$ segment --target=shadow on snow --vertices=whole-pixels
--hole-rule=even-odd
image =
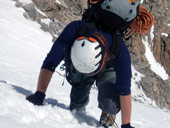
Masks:
[[[94,126],[98,125],[98,121],[93,117],[84,112],[77,112],[73,111],[72,113],[74,117],[78,120],[78,123],[86,123],[90,126]],[[11,84],[4,80],[0,80],[0,83],[4,83],[9,85],[12,86],[13,89],[17,92],[23,95],[27,96],[33,94],[32,91],[25,89],[22,87],[15,85]],[[64,103],[60,103],[55,99],[51,98],[47,98],[46,100],[45,98],[45,103],[48,103],[46,104],[53,106],[51,107],[55,107],[56,106],[66,110],[70,110],[68,106],[67,107]]]

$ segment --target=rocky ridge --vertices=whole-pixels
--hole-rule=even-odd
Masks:
[[[170,37],[168,36],[163,35],[162,33],[167,33],[165,34],[170,35],[170,26],[168,29],[168,23],[170,23],[170,11],[166,0],[151,0],[153,1],[148,0],[144,0],[143,4],[149,11],[154,17],[155,21],[153,29],[154,39],[149,31],[146,35],[137,35],[132,37],[127,43],[129,50],[131,54],[132,63],[137,71],[138,71],[144,75],[146,77],[142,77],[142,80],[137,84],[142,88],[146,95],[148,97],[155,101],[158,106],[163,107],[170,109],[170,94],[169,96],[170,88],[170,79],[164,80],[158,75],[153,72],[150,67],[150,65],[147,60],[145,56],[145,47],[143,43],[142,44],[142,39],[146,40],[145,39],[146,36],[148,37],[148,41],[150,45],[151,51],[152,51],[154,56],[158,63],[159,63],[165,68],[166,72],[170,75],[170,64],[169,66],[170,58]]]

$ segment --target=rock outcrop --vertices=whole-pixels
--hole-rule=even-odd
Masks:
[[[170,36],[168,36],[170,31],[170,26],[168,29],[168,23],[170,23],[170,10],[168,9],[168,5],[166,0],[154,0],[150,1],[148,0],[144,0],[143,4],[149,11],[154,17],[155,21],[153,29],[154,38],[152,34],[153,33],[148,32],[146,35],[137,35],[132,37],[127,43],[130,53],[131,53],[132,63],[137,71],[141,72],[145,77],[143,77],[140,83],[137,83],[141,86],[145,93],[147,97],[148,97],[155,101],[158,106],[168,108],[170,111],[170,94],[169,96],[170,88],[170,81],[169,79],[164,81],[159,75],[154,73],[150,68],[150,65],[147,60],[144,54],[145,54],[145,47],[142,42],[142,39],[145,39],[146,36],[148,36],[148,41],[151,47],[150,47],[153,54],[158,63],[159,63],[165,68],[166,72],[170,75],[170,64],[169,66],[170,58]]]
[[[56,38],[61,32],[66,25],[70,22],[74,20],[77,20],[81,18],[81,16],[83,9],[82,9],[80,1],[70,0],[62,0],[58,1],[54,0],[31,0],[34,2],[32,3],[23,3],[18,0],[13,0],[16,1],[16,7],[20,7],[24,9],[25,10],[24,17],[28,19],[33,21],[37,21],[41,26],[41,29],[50,33],[52,33],[51,34],[53,38],[53,43],[56,39]]]

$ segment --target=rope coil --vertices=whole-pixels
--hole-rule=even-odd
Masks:
[[[146,34],[151,28],[154,23],[154,18],[149,12],[147,9],[140,5],[139,12],[138,16],[135,18],[131,25],[131,30],[137,34]]]

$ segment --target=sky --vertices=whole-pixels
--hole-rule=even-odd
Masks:
[[[71,86],[67,82],[63,77],[56,73],[55,72],[51,81],[46,94],[46,98],[43,106],[36,106],[28,102],[25,98],[28,95],[35,92],[37,80],[42,63],[46,55],[50,49],[52,45],[52,39],[51,34],[42,31],[39,24],[35,22],[27,20],[23,17],[24,10],[21,8],[15,8],[15,2],[11,0],[1,0],[0,5],[0,72],[0,128],[35,128],[39,127],[44,128],[95,128],[98,126],[98,121],[100,117],[101,111],[98,107],[97,97],[97,93],[98,93],[96,89],[92,89],[90,95],[90,101],[87,107],[86,113],[80,113],[70,112],[69,107],[69,98]],[[132,85],[132,95],[140,99],[143,103],[135,101],[132,102],[132,119],[131,124],[137,128],[170,128],[170,112],[158,108],[153,101],[146,97],[142,89],[137,87],[136,83],[144,76],[134,69],[132,65],[133,73],[138,75],[134,76],[133,74]],[[121,125],[121,119],[120,112],[117,116],[116,121],[119,126]],[[64,73],[60,71],[58,66],[56,70],[61,73],[64,74]],[[64,79],[64,87],[62,85]]]

